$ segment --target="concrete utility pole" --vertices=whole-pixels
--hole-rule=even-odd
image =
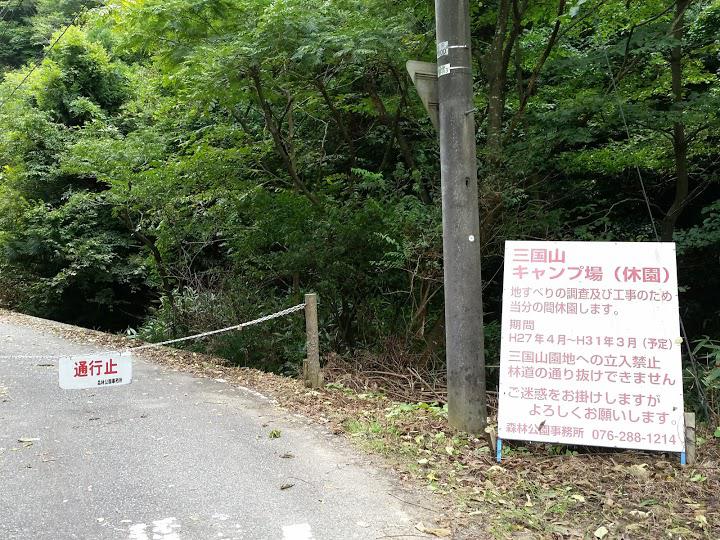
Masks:
[[[466,432],[477,433],[484,431],[487,420],[484,349],[477,173],[469,10],[468,0],[435,0],[437,39],[442,207],[443,223],[444,278],[449,421],[455,427]]]

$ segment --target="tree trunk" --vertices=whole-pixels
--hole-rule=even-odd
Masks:
[[[156,245],[155,241],[150,238],[141,231],[133,222],[127,209],[124,209],[118,214],[127,227],[131,234],[147,248],[155,262],[162,286],[163,292],[168,300],[173,317],[172,326],[173,331],[177,330],[177,324],[179,321],[179,315],[175,299],[173,283],[162,255]]]
[[[249,72],[250,77],[253,82],[255,94],[259,105],[262,111],[267,129],[270,131],[276,150],[280,156],[297,190],[305,194],[310,201],[316,206],[320,206],[320,203],[316,196],[310,191],[298,172],[291,140],[284,137],[281,130],[281,126],[273,114],[271,107],[265,96],[260,73],[257,68],[253,68]],[[290,101],[287,106],[291,115],[291,104]],[[290,117],[291,121],[290,126],[292,132],[292,117]]]
[[[684,123],[680,119],[673,121],[673,148],[675,163],[676,180],[674,200],[662,223],[662,241],[672,241],[676,223],[686,205],[689,191],[689,178],[687,154],[688,145],[686,136]],[[682,41],[684,34],[684,25],[685,13],[691,0],[678,0],[676,4],[676,11],[671,30],[675,42],[670,54],[670,60],[673,100],[677,111],[682,108],[683,94]]]
[[[327,90],[322,78],[318,77],[315,81],[315,85],[321,94],[333,117],[337,126],[340,131],[345,142],[347,144],[349,157],[348,160],[348,166],[350,170],[355,166],[356,158],[356,149],[352,135],[341,113],[337,108]]]
[[[388,155],[393,142],[397,141],[406,166],[411,171],[417,169],[412,150],[403,133],[400,124],[402,116],[402,111],[406,103],[406,93],[397,76],[396,79],[401,97],[401,99],[395,114],[391,117],[378,92],[375,77],[371,73],[366,82],[366,87],[371,101],[378,115],[380,122],[386,126],[391,132],[391,138],[386,155]],[[420,197],[423,203],[428,204],[432,203],[429,192],[424,182],[421,182],[420,188]],[[383,162],[387,161],[384,157]]]
[[[543,51],[530,76],[527,86],[520,96],[520,104],[518,110],[512,119],[509,127],[507,131],[507,136],[511,137],[518,123],[523,116],[530,98],[534,93],[538,78],[553,49],[557,45],[559,38],[559,32],[561,25],[561,16],[563,15],[566,5],[566,0],[559,0],[558,5],[557,19]]]
[[[488,162],[496,165],[500,163],[502,151],[502,133],[503,119],[506,97],[507,66],[504,62],[507,48],[512,49],[515,32],[513,31],[512,41],[506,45],[506,36],[510,10],[510,0],[501,0],[498,9],[495,32],[489,49],[483,59],[485,64],[484,68],[488,81],[488,115],[487,142]]]

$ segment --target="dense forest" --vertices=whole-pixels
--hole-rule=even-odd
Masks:
[[[45,317],[158,339],[234,324],[299,302],[306,291],[319,292],[323,349],[345,356],[408,355],[420,362],[441,358],[444,338],[438,137],[404,69],[407,59],[435,61],[434,15],[432,1],[383,0],[1,0],[0,9],[0,288],[4,305]],[[510,239],[677,241],[681,311],[695,355],[686,355],[688,389],[700,405],[717,405],[720,367],[720,0],[495,0],[471,3],[487,356],[489,364],[497,364],[504,241]],[[287,319],[214,341],[206,346],[238,363],[291,373],[302,357],[302,320]]]

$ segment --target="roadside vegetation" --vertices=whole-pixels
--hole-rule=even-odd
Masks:
[[[330,370],[327,386],[318,391],[305,388],[298,380],[249,368],[240,368],[223,359],[189,351],[163,348],[143,350],[140,355],[173,370],[180,370],[256,390],[292,413],[300,413],[333,435],[345,437],[360,448],[379,457],[377,463],[393,469],[409,486],[426,492],[426,499],[403,501],[441,511],[439,522],[417,523],[418,537],[454,538],[458,540],[503,539],[543,540],[690,539],[714,540],[720,536],[720,522],[716,513],[720,503],[720,429],[713,432],[704,427],[698,431],[698,460],[693,466],[680,467],[679,455],[519,442],[505,444],[501,463],[497,463],[485,437],[475,437],[456,431],[448,425],[445,407],[435,403],[395,399],[374,384],[366,388],[363,380]],[[135,340],[48,322],[2,311],[3,319],[37,327],[75,341],[102,347],[120,348],[138,344]],[[282,433],[268,424],[268,438],[282,437]],[[494,407],[491,403],[491,430],[494,426]]]
[[[404,70],[405,59],[434,59],[433,7],[428,3],[381,0],[344,1],[184,0],[2,0],[0,105],[0,288],[5,305],[33,314],[158,340],[237,323],[299,302],[304,292],[319,292],[323,346],[352,363],[386,357],[399,349],[441,374],[444,336],[438,149],[434,130]],[[709,418],[720,373],[716,367],[720,334],[720,185],[718,181],[720,5],[719,1],[499,0],[472,6],[480,179],[487,364],[497,365],[503,245],[505,239],[647,240],[677,241],[682,315],[697,354],[687,358],[687,393],[694,409]],[[207,349],[237,363],[293,375],[302,357],[301,324],[284,321],[212,341]],[[494,385],[498,370],[490,368],[487,379]]]

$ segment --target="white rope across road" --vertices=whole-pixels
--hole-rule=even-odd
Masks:
[[[305,304],[303,303],[269,315],[250,321],[221,329],[206,332],[182,338],[174,339],[156,343],[147,344],[129,349],[129,351],[139,350],[162,346],[201,338],[213,335],[241,329],[245,327],[257,324],[293,313],[304,309]]]
[[[182,342],[188,341],[237,330],[291,314],[305,308],[305,302],[292,307],[246,322],[220,329],[204,332],[181,338],[172,339],[156,343],[150,343],[135,347],[127,348],[121,352],[124,353],[159,347]],[[0,356],[0,359],[46,359],[91,354],[101,355],[107,352],[117,352],[117,350],[96,352],[60,355],[14,355]]]

